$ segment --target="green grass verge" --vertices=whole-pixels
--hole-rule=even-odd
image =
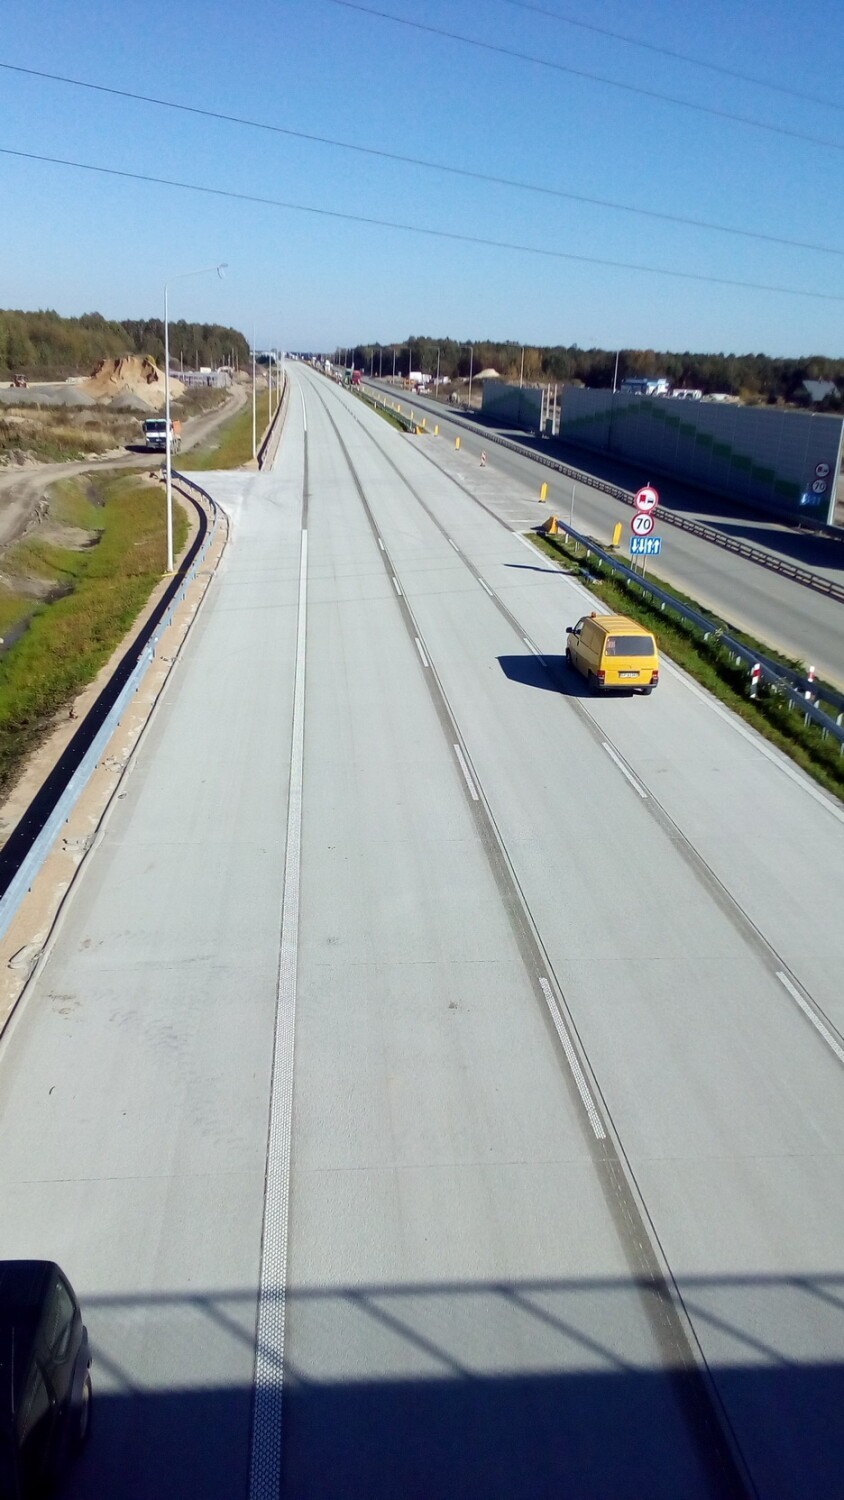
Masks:
[[[353,388],[356,395],[375,411],[389,424],[401,432],[407,432],[407,427],[395,413],[378,404],[366,394],[361,392],[360,388]]]
[[[748,698],[748,674],[712,635],[707,641],[693,625],[664,613],[634,586],[611,574],[596,557],[578,559],[572,546],[547,536],[532,534],[529,539],[545,554],[568,565],[582,563],[591,576],[584,580],[588,589],[614,611],[630,616],[655,632],[661,650],[711,693],[804,769],[826,789],[844,800],[844,760],[835,741],[824,738],[821,729],[806,722],[798,709],[789,709],[784,698],[763,685],[755,702]],[[777,654],[755,641],[764,655],[773,657]],[[704,614],[700,606],[685,596],[677,596]]]
[[[136,476],[99,475],[79,481],[63,481],[51,495],[51,520],[88,532],[89,542],[77,549],[33,537],[8,552],[4,564],[13,582],[15,574],[35,573],[64,594],[36,606],[27,630],[0,660],[0,792],[6,789],[24,759],[49,727],[53,718],[96,675],[129,630],[164,572],[166,553],[164,497],[161,488],[139,483]],[[188,523],[181,506],[174,507],[174,543],[178,552],[185,545]],[[32,599],[18,601],[26,610],[32,610]]]
[[[250,399],[242,409],[218,428],[211,444],[178,456],[177,467],[183,471],[228,469],[241,467],[252,459],[252,404]],[[257,397],[257,440],[259,444],[269,421],[269,392],[259,390]]]

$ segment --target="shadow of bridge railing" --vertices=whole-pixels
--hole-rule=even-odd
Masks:
[[[687,1375],[657,1359],[641,1311],[651,1287],[596,1277],[591,1280],[548,1280],[297,1288],[288,1289],[283,1414],[283,1472],[277,1492],[288,1500],[603,1500],[673,1500],[746,1493],[723,1456],[721,1434],[705,1413],[690,1417]],[[95,1354],[96,1422],[92,1441],[63,1492],[71,1500],[94,1496],[165,1500],[194,1494],[212,1500],[246,1497],[255,1345],[256,1292],[223,1291],[83,1297]],[[707,1355],[716,1394],[762,1496],[839,1497],[844,1491],[844,1276],[690,1278],[682,1284],[685,1303]]]

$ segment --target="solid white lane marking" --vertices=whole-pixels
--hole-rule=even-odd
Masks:
[[[523,640],[530,650],[538,657],[544,660],[538,647],[527,637],[523,635]]]
[[[542,989],[556,1030],[560,1039],[577,1087],[596,1138],[602,1140],[606,1138],[606,1133],[567,1030],[561,1016],[549,982],[546,977],[540,977],[539,983]]]
[[[302,403],[304,430],[306,435],[308,430],[307,419],[307,413],[305,403],[304,391],[300,388],[300,395]]]
[[[777,970],[777,977],[830,1048],[839,1061],[844,1062],[844,1050],[829,1030],[817,1015],[785,973]]]
[[[383,552],[385,550],[383,542],[379,536],[377,539],[379,547]]]
[[[459,745],[454,743],[454,749],[469,790],[473,800],[479,800],[478,793],[466,761]]]
[[[485,580],[478,575],[478,581],[490,597],[493,597],[493,591],[485,581]]]
[[[402,591],[397,579],[395,575],[391,575],[393,583],[395,587],[397,595],[400,597],[402,596]]]
[[[421,642],[417,635],[415,638],[416,645],[424,668],[428,668],[429,664]]]
[[[647,799],[647,793],[639,783],[618,754],[610,744],[606,742],[602,742],[602,746],[633,788],[641,798]]]
[[[459,553],[459,549],[453,540],[449,537],[445,538],[455,551]]]
[[[291,752],[277,991],[276,1023],[273,1054],[256,1340],[255,1379],[250,1463],[249,1500],[277,1500],[281,1473],[283,1375],[293,1090],[293,1066],[298,943],[304,739],[304,706],[307,582],[307,531],[302,529]]]

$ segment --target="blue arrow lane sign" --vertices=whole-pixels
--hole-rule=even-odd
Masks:
[[[637,536],[630,536],[630,556],[656,556],[661,552],[662,538],[655,536],[641,537]]]

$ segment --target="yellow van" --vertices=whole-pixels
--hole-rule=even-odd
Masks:
[[[620,615],[600,615],[593,613],[580,619],[577,625],[568,628],[566,652],[566,660],[584,675],[592,686],[598,689],[628,689],[650,694],[659,681],[659,661],[656,641],[650,631],[633,620]]]

